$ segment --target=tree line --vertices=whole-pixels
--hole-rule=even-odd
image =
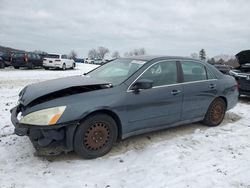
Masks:
[[[110,52],[109,48],[101,46],[97,48],[93,48],[88,51],[88,58],[91,59],[105,59],[105,58]],[[124,53],[123,56],[126,57],[142,55],[146,55],[146,51],[145,48],[137,48],[139,49],[134,49],[130,51]],[[116,58],[120,58],[121,56],[119,51],[116,50],[112,52],[111,57],[111,58],[116,59]],[[78,54],[73,50],[69,53],[69,57],[74,59],[78,57]]]
[[[208,62],[208,63],[213,64],[224,64],[234,67],[238,66],[238,63],[235,57],[231,57],[226,60],[222,58],[219,58],[215,59],[214,57],[212,58],[207,57],[205,49],[201,49],[198,53],[192,53],[191,56],[192,58],[197,59]]]

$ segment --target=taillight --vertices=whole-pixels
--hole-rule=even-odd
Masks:
[[[24,61],[27,62],[28,62],[28,58],[27,54],[24,54]]]
[[[60,59],[56,59],[55,61],[60,62],[61,60]]]
[[[240,85],[239,81],[235,81],[237,82],[237,89],[239,92],[240,86]]]

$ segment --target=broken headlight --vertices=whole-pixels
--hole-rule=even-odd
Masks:
[[[42,126],[52,125],[56,124],[59,119],[65,110],[66,108],[66,106],[58,106],[60,107],[55,107],[41,110],[34,112],[31,113],[25,116],[20,119],[20,123],[25,124],[37,125]]]

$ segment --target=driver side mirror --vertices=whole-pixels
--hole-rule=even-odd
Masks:
[[[152,80],[144,79],[140,79],[142,80],[138,80],[132,85],[131,90],[137,91],[141,89],[149,89],[153,87],[153,82]]]

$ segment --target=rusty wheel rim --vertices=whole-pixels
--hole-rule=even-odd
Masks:
[[[223,113],[224,109],[222,105],[219,103],[215,103],[212,108],[211,113],[211,118],[214,123],[217,124],[221,122],[223,118]]]
[[[89,127],[84,136],[84,144],[88,150],[93,151],[101,149],[106,145],[109,140],[110,136],[110,131],[106,123],[102,122],[97,122],[95,123]]]

